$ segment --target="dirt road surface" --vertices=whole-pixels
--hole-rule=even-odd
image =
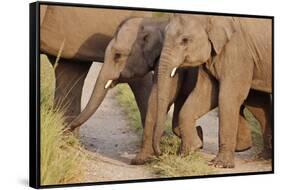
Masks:
[[[97,111],[81,128],[80,135],[81,141],[85,147],[90,153],[90,159],[87,164],[87,173],[85,181],[112,181],[119,180],[140,179],[144,179],[156,177],[148,167],[144,166],[136,166],[130,165],[130,161],[135,155],[140,146],[141,141],[140,136],[135,133],[128,125],[126,119],[127,119],[115,98],[116,91],[113,87],[108,93],[105,99]],[[84,108],[90,96],[97,76],[101,66],[101,64],[94,63],[97,64],[90,69],[90,70],[83,89],[82,108]]]

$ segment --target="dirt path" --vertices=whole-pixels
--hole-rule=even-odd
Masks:
[[[141,140],[139,136],[127,125],[126,118],[115,98],[116,89],[111,89],[96,113],[81,127],[80,135],[81,141],[90,154],[90,158],[86,164],[86,181],[108,181],[132,179],[145,179],[155,177],[150,170],[150,169],[144,166],[134,166],[129,164],[131,159],[136,155],[136,151],[139,150]],[[92,67],[86,80],[83,91],[82,104],[83,108],[90,97],[95,79],[100,69],[100,64],[97,64],[96,67]]]
[[[98,181],[109,181],[135,179],[144,179],[156,177],[148,167],[144,166],[134,166],[129,164],[130,160],[135,156],[140,146],[140,137],[127,125],[126,116],[122,112],[118,103],[115,98],[115,90],[111,89],[108,93],[105,99],[98,110],[81,128],[80,135],[82,143],[89,152],[89,159],[85,164],[85,168],[86,172],[85,181],[91,182]],[[204,157],[208,160],[214,158],[218,148],[218,124],[217,111],[215,110],[202,117],[197,123],[197,124],[202,126],[204,137],[204,147],[201,151]],[[217,173],[234,173],[264,171],[271,171],[271,161],[255,160],[256,150],[252,148],[250,150],[240,153],[236,153],[236,167],[233,169],[217,169]],[[101,64],[97,64],[90,69],[88,77],[86,79],[83,91],[82,104],[82,109],[85,106],[90,96],[97,76],[100,69]]]

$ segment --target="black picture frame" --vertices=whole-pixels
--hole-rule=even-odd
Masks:
[[[66,3],[56,2],[40,1],[38,2],[30,3],[29,13],[30,17],[29,29],[30,49],[30,62],[29,66],[30,72],[30,78],[29,83],[30,87],[29,106],[29,120],[30,124],[29,131],[29,185],[34,188],[42,188],[65,187],[79,186],[96,185],[115,184],[128,183],[145,182],[188,179],[203,178],[222,177],[243,176],[247,175],[274,174],[274,101],[274,72],[272,72],[272,128],[272,171],[243,173],[225,174],[221,174],[202,176],[176,177],[152,179],[129,180],[102,182],[96,182],[71,184],[57,185],[59,184],[47,185],[41,185],[40,182],[40,5],[51,5],[73,7],[104,8],[103,9],[133,10],[158,12],[173,13],[192,13],[202,15],[232,16],[235,17],[260,18],[271,19],[272,23],[272,71],[274,71],[274,16],[256,15],[210,12],[204,12],[181,10],[162,9],[150,8],[133,7],[94,5],[88,4]]]

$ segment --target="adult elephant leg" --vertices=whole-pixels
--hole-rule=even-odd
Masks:
[[[174,108],[172,122],[172,128],[173,132],[176,136],[181,137],[180,135],[179,122],[179,114],[182,107],[185,101],[185,98],[181,95],[183,94],[179,94],[179,98],[178,96],[174,103]]]
[[[138,107],[140,112],[141,120],[144,127],[145,123],[146,114],[148,106],[148,102],[152,87],[153,83],[153,76],[151,72],[144,77],[143,78],[128,82],[128,84],[130,87],[133,93]]]
[[[68,124],[80,114],[81,110],[81,98],[83,85],[91,64],[90,62],[86,63],[87,62],[80,63],[73,61],[61,59],[59,63],[55,69],[56,82],[55,99],[55,106],[59,108],[63,108],[65,116],[65,122]],[[74,132],[75,136],[79,138],[79,127]]]
[[[131,162],[131,164],[137,165],[144,164],[154,153],[152,146],[153,132],[156,121],[157,107],[157,87],[155,83],[152,88],[148,103],[148,108],[145,120],[144,130],[143,133],[142,146],[140,151],[136,156]]]
[[[219,151],[217,155],[211,162],[215,167],[232,168],[234,167],[234,154],[237,141],[236,140],[238,128],[240,107],[247,96],[250,88],[250,84],[241,85],[238,81],[227,79],[220,81],[219,104]],[[244,78],[247,79],[247,77]]]

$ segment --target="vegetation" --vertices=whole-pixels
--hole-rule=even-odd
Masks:
[[[161,176],[166,177],[170,177],[191,176],[208,175],[214,172],[213,168],[208,166],[207,160],[202,156],[200,152],[196,152],[184,157],[180,157],[177,153],[178,147],[180,146],[180,142],[179,138],[174,135],[167,135],[162,138],[161,143],[161,149],[163,154],[159,157],[154,159],[149,165],[154,169],[155,173]]]
[[[171,13],[158,12],[154,12],[153,15],[153,17],[170,17]]]
[[[124,112],[126,113],[130,126],[134,127],[134,129],[138,132],[140,132],[142,129],[142,125],[139,111],[133,94],[127,84],[120,84],[116,86],[117,90],[117,94],[116,97],[118,101],[122,107]]]
[[[54,109],[53,105],[54,91],[54,72],[52,66],[48,62],[47,56],[41,55],[40,87],[41,87],[40,97],[41,109],[40,107],[41,125],[41,168],[41,185],[56,184],[61,184],[79,182],[81,177],[83,173],[81,165],[86,156],[77,139],[71,134],[64,131],[65,126],[63,114],[63,110],[59,109]]]
[[[256,152],[258,152],[262,151],[263,145],[263,139],[260,125],[258,121],[256,119],[248,109],[244,109],[244,114],[247,120],[250,124],[252,135],[253,143],[256,149]]]
[[[165,134],[161,141],[161,148],[163,152],[163,155],[157,158],[155,157],[148,165],[152,167],[155,173],[163,177],[189,176],[200,175],[205,175],[209,174],[213,172],[211,167],[208,167],[206,160],[202,157],[200,153],[195,153],[185,157],[180,157],[176,154],[180,143],[179,138],[173,135],[171,128],[171,118],[167,118]],[[130,125],[140,132],[142,130],[142,126],[140,117],[138,109],[133,95],[130,89],[127,85],[121,84],[117,86],[118,91],[117,95],[117,99],[125,112],[126,112]]]

